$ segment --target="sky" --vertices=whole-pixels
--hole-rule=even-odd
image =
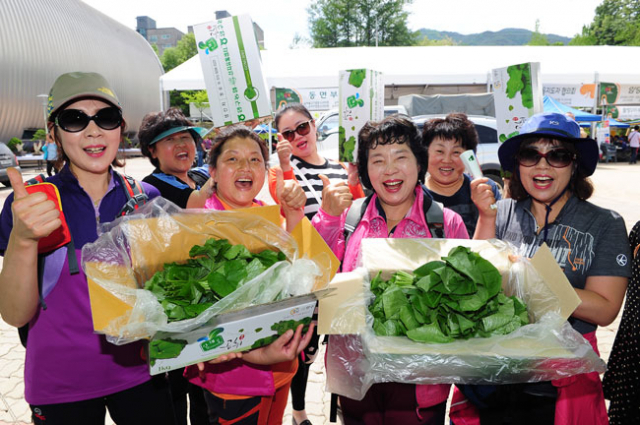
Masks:
[[[405,8],[410,12],[408,26],[412,31],[424,28],[468,34],[512,28],[535,29],[536,20],[540,19],[540,32],[572,37],[581,32],[583,26],[591,23],[595,14],[595,9],[603,0],[493,0],[489,1],[473,0],[415,0]],[[215,10],[226,10],[233,15],[248,14],[265,32],[265,48],[285,49],[290,46],[295,34],[308,38],[308,8],[312,0],[179,0],[81,0],[89,5],[126,26],[135,29],[137,16],[148,16],[155,20],[158,28],[173,27],[186,33],[188,26],[205,22],[215,19]]]

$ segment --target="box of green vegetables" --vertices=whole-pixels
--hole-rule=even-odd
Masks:
[[[318,299],[322,297],[339,264],[336,258],[306,219],[290,235],[280,227],[279,206],[230,211],[183,210],[159,197],[146,205],[137,214],[121,218],[106,226],[97,240],[83,248],[83,268],[87,276],[95,331],[106,335],[109,342],[123,344],[142,339],[149,340],[148,358],[151,374],[157,374],[214,358],[233,351],[245,351],[268,344],[288,329],[309,324]]]
[[[353,272],[338,275],[330,285],[336,287],[338,295],[320,300],[319,332],[331,335],[327,353],[327,385],[330,392],[361,400],[373,383],[390,382],[425,384],[459,383],[468,384],[501,384],[545,381],[593,371],[604,372],[604,364],[588,343],[566,320],[581,302],[545,244],[532,259],[518,257],[513,246],[499,240],[483,241],[435,239],[363,239],[362,244],[361,267]]]

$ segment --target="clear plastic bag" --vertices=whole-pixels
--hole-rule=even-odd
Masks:
[[[364,239],[362,261],[364,267],[355,271],[362,275],[364,298],[355,297],[341,305],[331,324],[332,333],[327,351],[327,390],[360,401],[373,383],[384,382],[427,384],[453,383],[470,384],[503,384],[546,381],[594,371],[604,372],[605,364],[593,350],[591,346],[561,315],[561,306],[559,301],[527,258],[509,258],[514,250],[506,243],[496,240],[482,242],[455,240],[416,240],[399,243],[386,240],[395,249],[388,251],[380,240],[367,247]],[[446,256],[450,248],[459,245],[469,246],[496,266],[503,277],[503,289],[507,295],[517,295],[527,304],[531,323],[518,329],[511,334],[484,338],[479,337],[442,344],[429,344],[415,342],[406,337],[377,337],[372,329],[373,317],[367,308],[375,296],[369,289],[369,278],[381,270],[385,279],[399,269],[410,271],[427,262]],[[415,248],[421,248],[420,265],[416,261]],[[393,263],[401,267],[394,269]],[[346,335],[344,329],[351,329]]]
[[[89,281],[96,330],[105,334],[110,342],[121,345],[140,339],[149,339],[158,331],[182,333],[191,331],[203,325],[216,315],[274,301],[324,288],[328,285],[329,277],[321,258],[308,259],[300,257],[296,240],[279,226],[259,215],[271,207],[233,211],[183,210],[163,198],[155,198],[134,214],[122,217],[102,227],[102,232],[95,242],[84,246],[82,252],[82,267]],[[259,252],[265,249],[278,249],[286,255],[288,261],[277,263],[255,278],[242,284],[239,288],[194,318],[170,323],[155,295],[143,288],[146,281],[163,268],[165,263],[186,261],[191,246],[204,244],[209,238],[228,239],[231,244],[243,244],[252,252]],[[118,306],[115,310],[96,304],[105,296]],[[103,313],[107,316],[102,327],[96,327],[96,314],[99,319]],[[274,207],[277,217],[279,221],[278,207]]]

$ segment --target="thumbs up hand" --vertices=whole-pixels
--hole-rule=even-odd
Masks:
[[[306,203],[306,195],[304,191],[297,181],[293,180],[284,180],[282,170],[276,167],[276,195],[280,203],[287,222],[287,230],[291,232],[304,216],[304,207]]]
[[[54,202],[49,199],[45,193],[41,192],[28,193],[24,185],[23,178],[19,171],[13,168],[7,168],[7,174],[14,192],[14,202],[12,203],[13,223],[12,235],[15,235],[19,240],[36,242],[40,239],[47,236],[61,226],[60,213]]]
[[[291,170],[290,159],[292,152],[292,147],[291,143],[284,138],[281,133],[277,133],[278,141],[276,147],[276,151],[278,155],[279,163],[284,172]]]
[[[348,186],[347,182],[343,181],[336,183],[331,183],[327,176],[323,175],[317,176],[322,180],[323,184],[322,197],[322,203],[321,208],[330,215],[335,216],[339,216],[346,208],[350,207],[353,200],[353,197]]]

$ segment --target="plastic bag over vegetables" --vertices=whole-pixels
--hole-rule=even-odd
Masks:
[[[353,274],[360,277],[363,297],[354,297],[341,305],[331,324],[331,335],[327,351],[327,387],[331,392],[361,400],[373,383],[394,382],[424,384],[452,383],[481,384],[534,382],[557,379],[593,371],[603,372],[605,366],[586,340],[568,324],[563,315],[561,303],[527,258],[520,258],[513,262],[508,259],[512,251],[506,243],[497,240],[485,241],[441,240],[363,239],[362,267]],[[456,245],[467,246],[495,265],[500,273],[504,294],[498,292],[491,298],[465,299],[466,295],[456,295],[468,308],[502,297],[506,299],[516,296],[526,304],[529,324],[513,329],[508,333],[486,331],[495,327],[490,323],[474,323],[474,318],[449,299],[447,309],[439,311],[435,302],[435,324],[425,330],[425,325],[413,322],[418,314],[413,308],[408,313],[408,296],[390,298],[389,313],[397,323],[390,325],[380,323],[380,310],[372,312],[376,297],[371,290],[379,273],[382,280],[388,279],[398,271],[425,275],[424,264],[447,256]],[[525,322],[522,311],[507,301],[508,307],[496,307],[500,317],[495,322],[504,325],[512,321]],[[375,333],[376,314],[383,332],[398,327],[407,328],[407,335],[422,328],[415,341],[406,336],[380,336]],[[473,329],[473,334],[462,335],[462,326]],[[425,293],[409,288],[409,296]],[[424,287],[434,283],[423,281],[420,285]],[[456,287],[463,292],[468,292],[469,288]],[[423,307],[430,308],[425,298]],[[462,339],[451,338],[457,333]],[[449,282],[450,290],[456,286]],[[383,300],[382,311],[387,306]],[[481,268],[475,267],[476,272],[481,272]],[[441,281],[435,285],[446,285]]]
[[[183,210],[163,198],[156,198],[138,210],[137,214],[125,216],[103,227],[102,233],[94,243],[85,245],[82,252],[83,270],[88,277],[95,331],[106,334],[110,342],[120,344],[151,337],[157,332],[186,332],[200,327],[216,315],[282,299],[291,295],[299,295],[328,286],[333,259],[321,252],[312,258],[302,258],[296,240],[279,226],[278,206],[229,211]],[[167,315],[157,297],[150,291],[141,288],[158,272],[163,270],[166,264],[187,262],[190,250],[198,244],[200,251],[206,251],[207,241],[213,238],[226,240],[234,246],[233,251],[247,251],[255,256],[267,250],[276,255],[277,261],[232,291],[219,281],[211,283],[225,295],[214,304],[189,318],[169,323]],[[232,266],[223,273],[244,272]],[[197,285],[190,285],[188,291],[197,289]],[[205,255],[195,255],[202,260],[206,262]]]

